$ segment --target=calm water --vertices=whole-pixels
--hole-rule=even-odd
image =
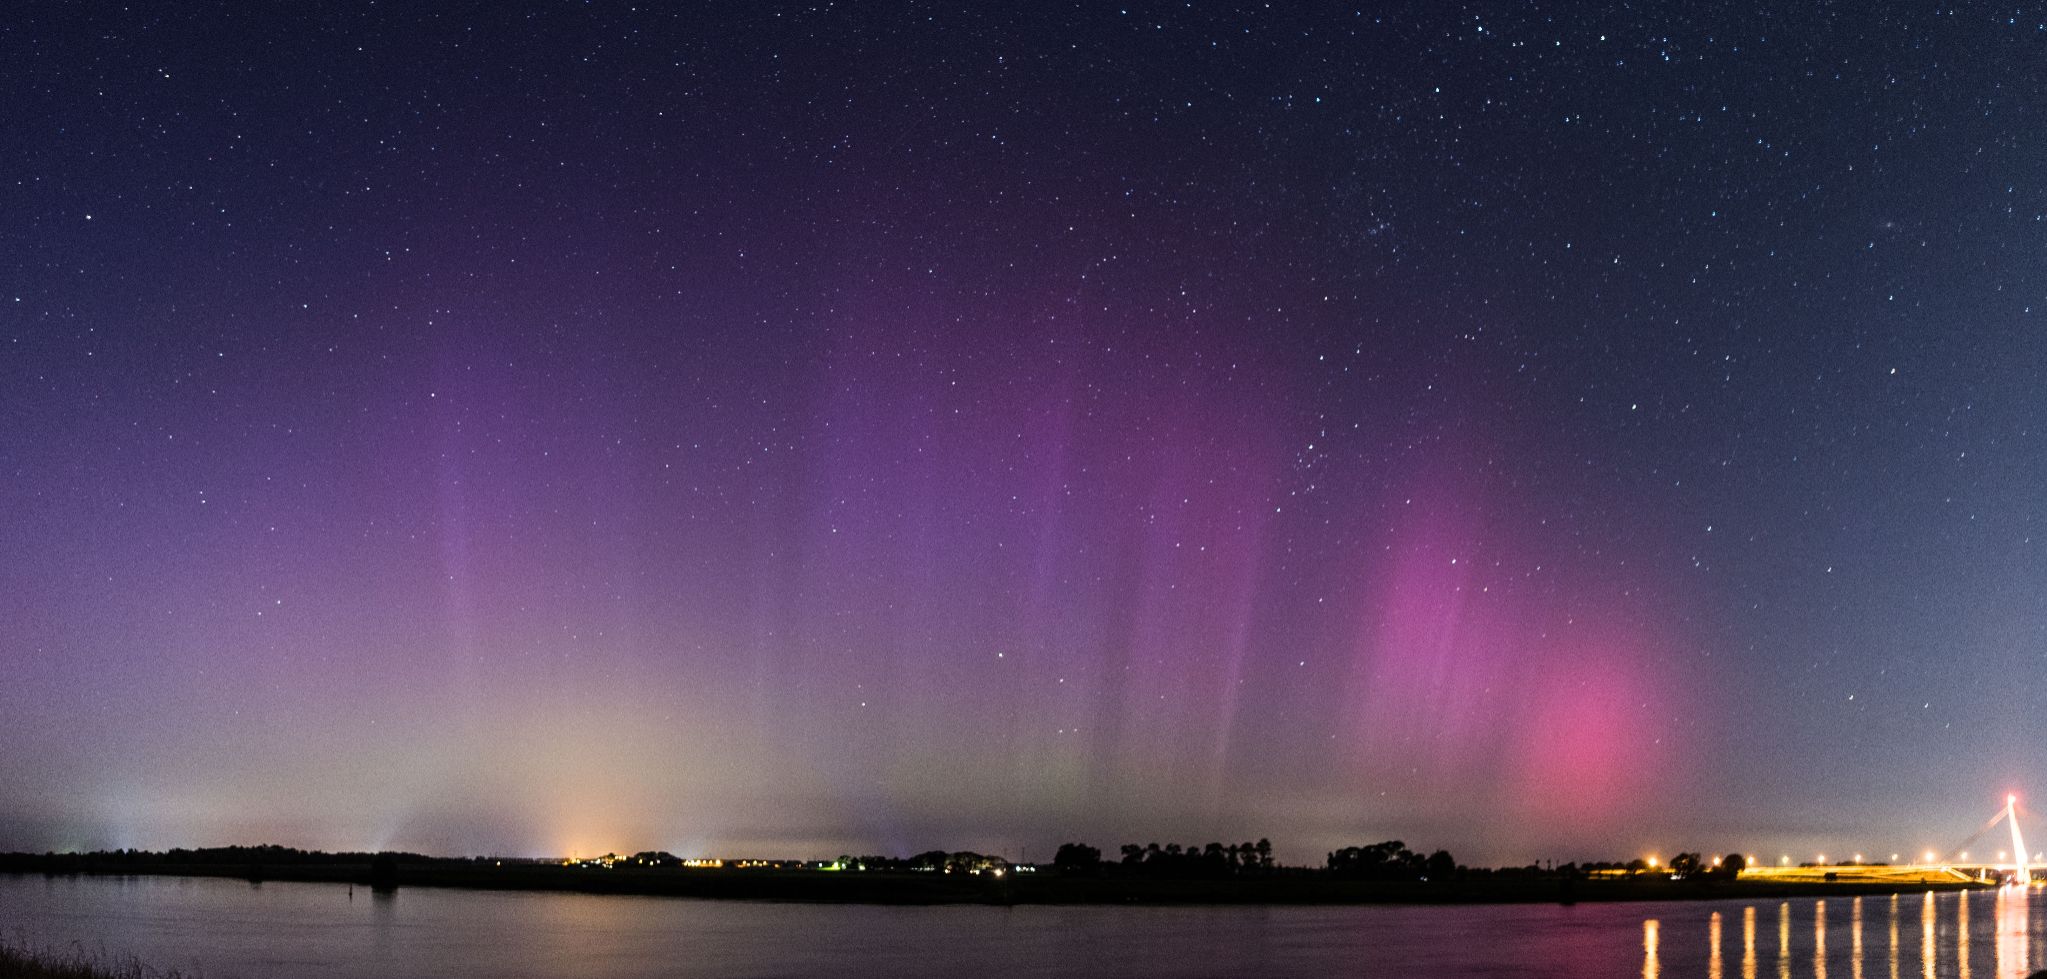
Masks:
[[[503,893],[411,888],[385,898],[339,885],[161,878],[53,878],[0,875],[0,935],[43,945],[72,943],[216,977],[480,977],[831,976],[1369,976],[1792,977],[1871,979],[1894,977],[2024,977],[2033,962],[2046,967],[2047,893],[2011,891],[1850,899],[1555,906],[1276,908],[913,908],[745,903],[541,893]]]

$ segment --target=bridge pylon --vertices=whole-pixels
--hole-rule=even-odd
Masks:
[[[2004,817],[2010,828],[2016,869],[2015,882],[2023,887],[2031,884],[2030,863],[2030,854],[2023,841],[2015,814],[2016,794],[2008,794]]]

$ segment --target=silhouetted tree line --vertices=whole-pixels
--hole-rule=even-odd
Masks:
[[[1322,868],[1277,868],[1269,839],[1236,844],[1124,844],[1116,861],[1105,860],[1101,849],[1072,841],[1057,847],[1053,868],[1065,875],[1181,879],[1224,879],[1263,876],[1328,876],[1364,880],[1440,880],[1454,878],[1579,878],[1615,874],[1664,876],[1705,881],[1736,877],[1746,866],[1746,857],[1735,852],[1714,861],[1690,850],[1653,865],[1647,859],[1479,868],[1460,867],[1444,849],[1423,855],[1397,840],[1330,851]],[[192,867],[255,877],[266,867],[341,866],[372,868],[372,880],[394,880],[400,867],[445,867],[498,863],[527,864],[535,861],[488,857],[433,857],[411,852],[326,852],[267,845],[149,851],[124,849],[65,854],[0,853],[0,872],[148,872],[150,868]],[[984,873],[1012,866],[1003,858],[969,851],[930,850],[907,858],[842,855],[836,863],[845,870],[939,873]],[[651,867],[681,867],[681,859],[665,851],[642,851],[622,862]]]
[[[1261,839],[1256,842],[1191,844],[1125,844],[1120,848],[1121,860],[1114,864],[1105,864],[1098,848],[1080,843],[1063,843],[1055,853],[1054,868],[1070,876],[1112,872],[1119,876],[1183,879],[1217,879],[1262,874],[1273,870],[1270,840]]]
[[[1327,854],[1325,867],[1334,876],[1347,879],[1385,880],[1446,880],[1456,876],[1460,868],[1446,850],[1438,850],[1426,856],[1411,850],[1402,841],[1392,840],[1365,846],[1347,847]]]
[[[1651,863],[1646,857],[1624,861],[1592,861],[1545,865],[1531,864],[1521,867],[1477,868],[1460,868],[1460,872],[1468,876],[1513,877],[1554,877],[1579,878],[1597,875],[1626,874],[1669,876],[1681,879],[1732,879],[1747,867],[1747,857],[1739,853],[1730,853],[1721,858],[1717,865],[1697,852],[1681,852],[1666,863]]]
[[[0,854],[0,869],[37,872],[70,872],[155,867],[250,868],[300,866],[445,866],[484,863],[495,858],[442,858],[407,852],[336,852],[310,851],[274,845],[260,845],[150,851],[134,849],[103,850],[84,853]]]

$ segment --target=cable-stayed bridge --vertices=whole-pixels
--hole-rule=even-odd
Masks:
[[[1967,838],[1944,851],[1926,851],[1907,861],[1895,853],[1889,862],[1866,861],[1859,855],[1848,863],[1832,863],[1822,856],[1816,861],[1794,864],[1786,854],[1774,866],[1753,857],[1742,875],[1790,879],[1861,880],[1895,880],[1901,877],[1945,878],[1974,881],[1997,881],[2024,886],[2033,884],[2036,871],[2047,872],[2047,853],[2029,853],[2020,826],[2020,814],[2032,815],[2019,808],[2016,794],[2008,794],[2004,804]]]

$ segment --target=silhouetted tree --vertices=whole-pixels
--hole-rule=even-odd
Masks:
[[[1064,874],[1091,873],[1100,868],[1101,854],[1097,848],[1082,843],[1064,843],[1057,849],[1054,860],[1054,866]],[[1130,848],[1126,846],[1125,850],[1126,856]]]
[[[1722,858],[1721,869],[1730,875],[1737,875],[1747,867],[1747,859],[1745,855],[1738,853],[1731,853]]]
[[[1426,874],[1430,860],[1408,849],[1402,841],[1394,840],[1361,847],[1350,847],[1327,854],[1326,867],[1335,876],[1360,879],[1416,879]],[[1438,852],[1453,873],[1456,865],[1446,852]]]
[[[1438,849],[1427,858],[1425,865],[1425,870],[1428,877],[1433,880],[1448,880],[1456,875],[1457,867],[1455,860],[1447,851]]]

